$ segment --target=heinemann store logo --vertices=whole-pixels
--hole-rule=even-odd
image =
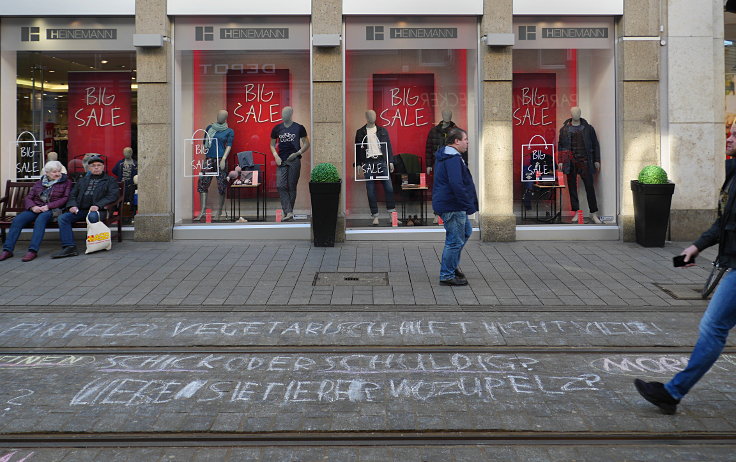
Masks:
[[[117,29],[104,29],[50,28],[45,31],[45,36],[46,40],[117,40]],[[40,27],[21,27],[21,42],[31,42],[40,41]]]
[[[266,28],[242,27],[237,27],[233,28],[219,28],[219,39],[224,40],[240,40],[259,39],[270,40],[285,40],[289,39],[289,28],[280,27]],[[195,26],[195,41],[214,41],[214,26]]]
[[[458,29],[453,27],[418,27],[414,28],[389,28],[389,39],[454,39],[458,38]],[[384,26],[366,26],[366,40],[384,40]]]
[[[559,27],[561,28],[541,28],[541,39],[608,39],[608,27],[599,28],[595,27],[585,28]],[[518,40],[537,40],[537,26],[518,26]]]
[[[40,41],[40,27],[21,27],[21,41],[25,42],[32,41]]]

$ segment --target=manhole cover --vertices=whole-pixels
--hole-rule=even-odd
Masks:
[[[671,284],[654,284],[673,298],[680,300],[702,300],[701,293],[702,289],[702,285]]]
[[[315,276],[313,286],[388,286],[388,274],[385,272],[318,272]]]

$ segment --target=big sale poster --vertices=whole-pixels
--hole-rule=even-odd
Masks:
[[[106,171],[109,173],[117,162],[123,158],[123,148],[131,146],[131,116],[132,108],[131,87],[132,75],[130,71],[92,72],[69,72],[68,77],[69,86],[68,119],[68,144],[69,160],[77,158],[81,159],[86,153],[97,153],[106,157]]]
[[[228,170],[232,170],[237,162],[236,153],[244,151],[254,151],[254,163],[259,164],[266,164],[267,186],[271,196],[276,195],[276,165],[270,150],[270,137],[272,128],[282,122],[282,109],[291,104],[289,69],[275,69],[267,71],[253,71],[229,70],[227,76],[227,97],[228,125],[235,131],[233,144],[229,161]]]
[[[525,163],[522,155],[545,150],[540,148],[530,150],[529,146],[553,146],[557,144],[556,101],[556,75],[551,73],[515,73],[513,79],[513,137],[514,199],[519,200],[522,196],[522,167]],[[551,149],[544,154],[552,156]]]
[[[425,149],[427,136],[434,123],[434,75],[426,73],[409,73],[405,74],[373,74],[373,108],[377,115],[377,124],[386,128],[389,134],[394,154],[409,153],[416,155],[422,160],[422,165],[426,167],[425,156]]]

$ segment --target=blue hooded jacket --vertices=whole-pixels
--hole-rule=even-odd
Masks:
[[[462,211],[472,214],[478,211],[478,201],[474,183],[470,171],[457,150],[449,146],[444,146],[439,148],[435,154],[434,175],[432,194],[432,205],[435,213]]]

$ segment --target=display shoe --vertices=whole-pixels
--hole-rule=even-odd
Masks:
[[[434,215],[433,222],[431,222],[435,225],[439,224],[438,223],[438,215]]]
[[[415,224],[412,218],[411,217],[406,220],[406,226],[414,226]]]
[[[24,262],[29,262],[33,260],[37,257],[37,252],[30,250],[22,257],[21,261]]]
[[[463,286],[468,285],[468,281],[465,279],[461,279],[457,277],[453,277],[455,278],[444,280],[440,280],[440,285],[455,286]]]
[[[9,251],[5,250],[3,250],[0,254],[0,261],[2,261],[11,258],[13,255],[13,253]]]
[[[591,214],[591,218],[593,222],[594,223],[598,224],[602,224],[603,223],[600,219],[597,212],[595,212]]]
[[[421,226],[423,224],[421,220],[419,219],[417,215],[414,215],[413,219],[415,227],[416,226]]]
[[[641,396],[649,402],[657,406],[665,414],[671,415],[676,413],[676,408],[680,401],[672,397],[661,382],[651,381],[653,382],[646,382],[640,379],[635,379],[634,383],[637,390]]]
[[[67,246],[62,248],[62,250],[52,255],[51,258],[57,259],[58,258],[62,258],[76,256],[78,255],[78,252],[76,246]]]
[[[282,221],[292,221],[294,220],[294,216],[292,212],[288,212],[283,218]]]
[[[375,226],[379,226],[379,220],[378,215],[372,215],[372,225]]]

